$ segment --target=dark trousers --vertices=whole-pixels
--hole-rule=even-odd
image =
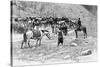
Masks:
[[[58,38],[58,47],[60,43],[63,45],[63,36],[62,38]]]

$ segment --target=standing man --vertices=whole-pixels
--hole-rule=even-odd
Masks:
[[[58,35],[58,47],[61,43],[63,46],[63,37],[62,30],[59,30]]]

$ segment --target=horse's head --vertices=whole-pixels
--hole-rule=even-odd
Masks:
[[[51,39],[50,34],[48,30],[41,30],[41,31],[44,37],[45,34],[49,39]]]

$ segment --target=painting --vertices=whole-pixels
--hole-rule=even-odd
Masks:
[[[11,65],[14,66],[18,66],[37,65],[55,64],[59,64],[64,63],[64,64],[73,63],[96,62],[97,60],[97,10],[98,6],[96,5],[75,4],[63,3],[57,3],[33,1],[15,0],[11,0],[10,3],[11,13],[10,17],[11,17],[10,23],[11,21],[11,31],[10,29],[11,35]]]

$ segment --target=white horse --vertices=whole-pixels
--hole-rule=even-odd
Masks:
[[[24,44],[28,44],[29,47],[31,47],[30,44],[30,39],[32,39],[36,40],[36,46],[40,46],[41,44],[41,39],[44,38],[42,37],[46,35],[49,39],[51,39],[50,36],[49,31],[47,30],[37,30],[33,29],[31,30],[27,30],[23,35],[23,42],[22,40],[21,48],[23,48],[23,44],[26,43]]]

